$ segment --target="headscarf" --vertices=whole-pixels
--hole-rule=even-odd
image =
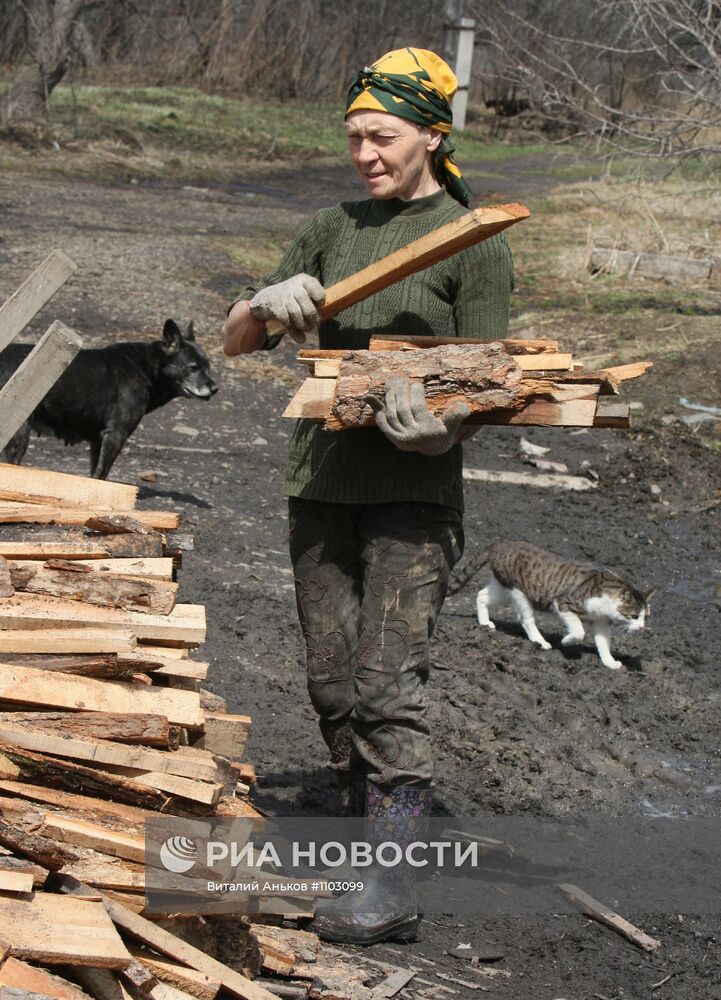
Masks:
[[[413,48],[404,48],[389,52],[361,71],[349,91],[346,107],[346,117],[354,111],[367,110],[387,112],[425,127],[433,128],[444,134],[434,158],[434,165],[439,181],[457,201],[466,207],[470,206],[471,192],[453,158],[454,147],[448,138],[452,125],[451,100],[457,89],[457,79],[450,67],[436,54],[428,50]]]

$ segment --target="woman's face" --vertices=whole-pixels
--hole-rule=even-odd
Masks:
[[[440,189],[432,170],[432,154],[441,141],[441,134],[385,112],[358,110],[347,117],[346,126],[351,157],[371,197],[378,199],[399,198],[407,201],[430,194]]]

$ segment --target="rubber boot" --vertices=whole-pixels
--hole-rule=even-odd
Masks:
[[[388,940],[409,942],[416,938],[418,921],[415,872],[407,863],[390,869],[374,863],[369,867],[358,871],[356,878],[364,883],[364,889],[316,908],[316,916],[308,928],[324,940],[339,943],[369,945]],[[426,841],[432,797],[431,788],[415,785],[382,788],[368,781],[366,804],[368,840],[374,851],[377,845],[387,841],[398,844],[403,851],[414,841]]]

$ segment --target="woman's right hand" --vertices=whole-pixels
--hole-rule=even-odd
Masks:
[[[317,326],[321,318],[319,310],[325,299],[325,290],[319,281],[310,275],[301,273],[286,280],[262,289],[249,301],[250,313],[259,321],[264,323],[271,319],[277,320],[287,329],[292,339],[300,343],[305,342],[305,334]]]

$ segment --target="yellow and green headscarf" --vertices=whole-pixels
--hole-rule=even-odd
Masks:
[[[471,192],[452,156],[454,148],[448,137],[452,126],[451,100],[457,88],[457,79],[448,65],[436,54],[428,50],[413,48],[404,48],[387,53],[374,63],[361,71],[349,91],[346,107],[346,117],[357,110],[370,110],[387,112],[425,127],[433,128],[445,134],[434,158],[434,165],[439,181],[458,202],[467,207],[471,206]]]

